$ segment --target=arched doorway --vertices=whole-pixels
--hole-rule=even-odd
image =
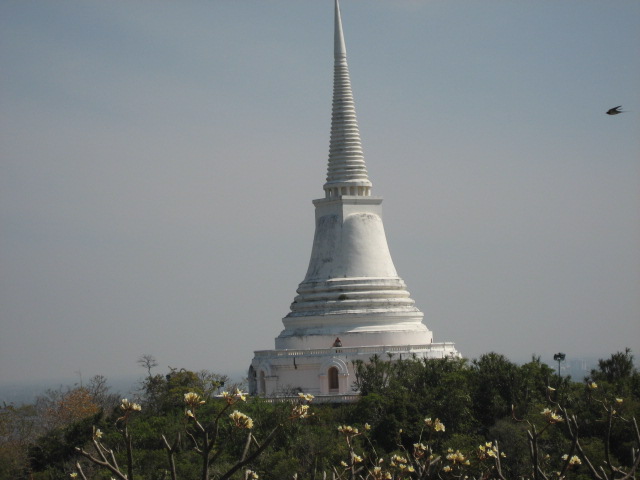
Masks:
[[[337,367],[333,366],[328,369],[328,389],[330,393],[339,393],[339,371]]]
[[[265,374],[263,370],[261,370],[259,374],[259,394],[266,395],[266,387]]]
[[[258,393],[257,388],[257,377],[256,372],[253,366],[249,366],[248,376],[248,380],[249,394],[251,395],[255,395]]]

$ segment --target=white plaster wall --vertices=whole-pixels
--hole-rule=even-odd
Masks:
[[[347,394],[356,393],[352,386],[355,379],[352,362],[347,355],[330,355],[323,356],[312,356],[308,357],[302,356],[296,357],[295,365],[292,358],[274,358],[270,367],[271,375],[265,383],[266,391],[257,393],[269,396],[295,395],[299,391],[316,395],[339,394]],[[328,385],[328,369],[334,366],[339,369],[339,392],[329,392]]]
[[[393,277],[397,275],[389,250],[381,217],[372,213],[352,213],[345,217],[343,225],[341,256],[340,260],[343,266],[345,277]]]
[[[306,352],[297,350],[293,356],[287,350],[277,350],[262,352],[256,352],[252,365],[259,377],[261,371],[266,373],[265,390],[257,393],[268,396],[289,395],[299,391],[316,395],[340,394],[342,395],[355,393],[353,386],[355,379],[353,362],[357,360],[368,362],[373,354],[366,350],[351,352],[346,352],[341,348],[325,349],[323,354],[313,350]],[[418,349],[407,346],[407,350],[400,349],[390,351],[395,359],[404,358],[415,355],[419,358],[441,358],[450,356],[459,357],[459,353],[455,349],[453,344],[432,344],[433,349],[428,346]],[[328,369],[333,366],[337,366],[339,373],[339,379],[340,387],[338,392],[328,392]],[[383,348],[377,355],[384,359],[389,358]]]
[[[389,251],[381,215],[381,198],[369,197],[365,199],[361,197],[344,198],[334,200],[324,199],[314,201],[316,208],[316,227],[311,257],[307,273],[304,282],[316,282],[333,278],[356,277],[398,277]]]

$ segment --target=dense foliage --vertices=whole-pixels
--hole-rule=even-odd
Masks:
[[[140,358],[149,375],[142,381],[138,395],[129,402],[109,393],[104,377],[96,377],[88,386],[47,393],[33,405],[5,406],[0,412],[0,480],[17,479],[52,480],[73,478],[146,480],[175,479],[323,479],[532,478],[613,479],[634,478],[639,459],[640,437],[635,419],[640,411],[640,376],[629,350],[605,358],[582,382],[559,376],[537,357],[523,365],[516,365],[500,354],[488,353],[475,360],[372,358],[370,362],[356,364],[356,386],[362,394],[358,403],[349,405],[314,404],[305,394],[291,401],[278,402],[246,396],[223,375],[175,368],[163,375],[151,374],[156,361],[150,355]]]

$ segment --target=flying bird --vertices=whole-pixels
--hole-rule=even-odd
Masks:
[[[608,115],[616,115],[624,112],[621,110],[622,106],[618,106],[608,110],[606,113]]]

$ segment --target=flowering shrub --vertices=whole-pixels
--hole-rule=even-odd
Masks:
[[[193,392],[184,393],[183,399],[185,408],[184,417],[187,421],[184,432],[191,442],[192,448],[202,459],[202,479],[210,479],[210,466],[219,457],[223,440],[220,436],[221,428],[220,423],[224,413],[233,406],[246,401],[246,394],[237,388],[232,394],[224,390],[219,396],[223,403],[211,421],[203,424],[196,410],[207,403],[200,394]],[[116,420],[116,426],[123,438],[127,454],[126,473],[120,468],[113,451],[103,443],[103,430],[93,426],[92,444],[95,454],[81,447],[76,447],[77,452],[93,464],[108,470],[114,480],[130,480],[134,478],[132,437],[128,428],[133,413],[140,412],[143,408],[138,404],[123,398],[119,408],[124,414]],[[276,433],[284,425],[278,424],[261,443],[252,432],[254,420],[237,409],[227,415],[232,426],[240,430],[248,430],[244,449],[239,459],[217,478],[224,480],[230,479],[234,474],[255,460],[275,438]],[[292,421],[310,417],[312,413],[308,404],[314,397],[308,394],[300,394],[298,401],[291,404],[288,419]],[[169,469],[167,473],[173,480],[177,480],[176,457],[180,449],[180,434],[171,444],[163,434],[162,438],[168,457]],[[72,478],[80,477],[87,480],[83,467],[78,461],[75,471],[70,474]],[[259,475],[251,469],[245,469],[243,476],[245,480],[259,479]]]
[[[242,390],[209,381],[212,377],[174,368],[169,376],[152,376],[154,389],[139,398],[115,400],[86,418],[82,405],[98,404],[91,393],[73,413],[84,417],[40,439],[28,453],[33,465],[32,480],[57,479],[68,478],[71,473],[84,480],[121,480],[190,479],[277,480],[304,480],[401,480],[438,479],[615,480],[637,476],[640,439],[634,418],[640,411],[640,376],[626,365],[626,355],[615,355],[581,384],[560,377],[537,361],[518,367],[491,353],[474,362],[405,360],[369,371],[371,383],[365,383],[369,392],[353,405],[310,407],[314,396],[302,393],[281,403],[248,398]],[[7,408],[0,417],[0,448],[5,435],[20,431],[7,422],[13,411]],[[6,449],[0,449],[0,478],[22,479],[29,477],[18,474],[2,477]]]

